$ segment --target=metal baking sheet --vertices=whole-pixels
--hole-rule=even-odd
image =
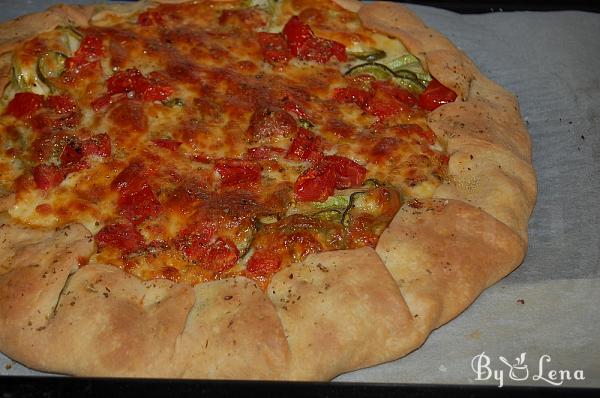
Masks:
[[[409,5],[426,23],[442,32],[471,57],[484,73],[517,95],[533,141],[533,160],[538,178],[538,200],[530,224],[529,252],[522,266],[495,286],[484,292],[474,305],[446,326],[434,332],[420,349],[400,360],[338,376],[337,381],[406,383],[568,386],[573,387],[600,387],[600,312],[596,307],[600,299],[600,103],[600,14],[572,11],[550,12],[502,12],[474,15],[463,15],[430,7]],[[17,2],[1,0],[1,20],[8,20],[24,13],[43,10],[55,1],[29,1]],[[42,375],[8,359],[0,354],[0,375]],[[64,3],[92,3],[84,0],[64,1]]]

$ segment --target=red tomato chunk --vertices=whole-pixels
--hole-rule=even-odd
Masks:
[[[138,250],[144,247],[144,238],[132,224],[111,224],[104,227],[96,234],[95,239],[99,247],[103,248],[107,246],[112,246],[126,253],[133,252]]]
[[[320,163],[308,169],[302,174],[298,178],[294,186],[294,190],[299,201],[324,201],[334,193],[335,189],[344,189],[361,185],[366,177],[367,169],[350,159],[340,156],[326,156]]]
[[[17,93],[7,106],[6,113],[20,119],[24,119],[29,118],[39,109],[43,106],[44,100],[43,96],[37,94],[29,93]]]
[[[298,16],[293,16],[286,24],[283,29],[282,33],[287,42],[292,55],[304,60],[313,60],[320,63],[326,63],[333,57],[337,58],[341,63],[347,60],[346,50],[344,45],[338,42],[322,38],[316,37],[309,26],[303,23]]]
[[[44,191],[46,191],[53,187],[58,185],[64,180],[65,176],[63,172],[55,165],[47,165],[43,164],[35,167],[32,172],[33,174],[34,180],[38,188]]]
[[[442,105],[455,101],[457,97],[456,93],[442,85],[440,82],[434,79],[430,82],[428,86],[419,98],[418,104],[420,108],[427,110],[432,111]]]
[[[226,271],[235,265],[239,258],[239,252],[235,244],[228,239],[224,238],[218,238],[210,243],[206,243],[192,239],[191,244],[183,249],[184,253],[191,259],[197,262],[199,266],[206,269],[219,272]]]
[[[261,166],[251,161],[232,159],[221,159],[216,162],[215,167],[216,171],[220,174],[222,187],[247,187],[255,184],[260,181],[261,173]]]

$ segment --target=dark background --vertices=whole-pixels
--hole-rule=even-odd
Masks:
[[[441,8],[462,13],[476,13],[518,11],[543,11],[574,10],[600,12],[600,1],[596,0],[572,0],[568,1],[562,0],[531,0],[527,1],[511,0],[500,0],[496,1],[490,0],[468,0],[464,1],[438,0],[411,0],[399,1],[391,0],[397,2],[401,2],[411,4],[417,4]]]

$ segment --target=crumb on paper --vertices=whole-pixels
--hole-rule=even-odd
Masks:
[[[445,372],[447,371],[447,367],[446,369],[445,365],[441,364],[443,365],[440,365],[439,369],[441,372]]]
[[[520,299],[516,300],[516,302],[523,305],[524,303],[525,305],[525,300],[523,299]]]
[[[481,336],[481,334],[480,330],[476,330],[466,336],[469,338],[475,340],[479,340]]]
[[[13,364],[12,360],[11,362],[6,363],[4,366],[5,369],[8,370],[12,369],[13,365]]]

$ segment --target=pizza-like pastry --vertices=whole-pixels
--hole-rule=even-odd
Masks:
[[[463,311],[483,291],[521,263],[527,246],[527,222],[537,194],[528,138],[514,96],[483,76],[464,54],[399,4],[346,1],[287,0],[282,1],[204,0],[180,3],[172,1],[86,7],[60,6],[7,23],[0,28],[0,74],[3,90],[0,107],[0,351],[34,369],[67,374],[154,377],[326,380],[343,372],[399,358],[420,346],[430,332]]]

